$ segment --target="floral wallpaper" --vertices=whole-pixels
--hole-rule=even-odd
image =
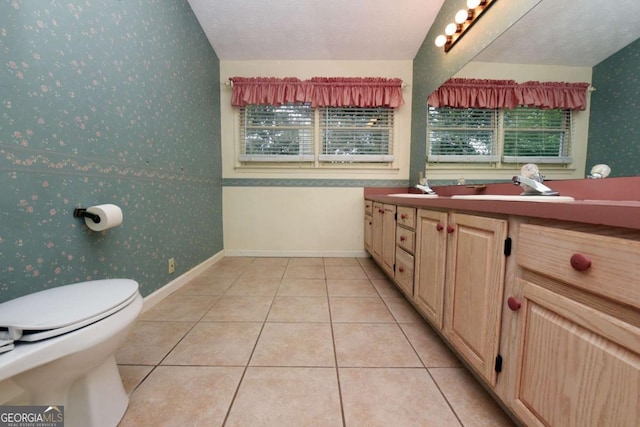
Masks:
[[[186,0],[133,0],[129,1],[87,0],[50,1],[40,0],[6,0],[0,18],[0,302],[51,287],[92,279],[127,277],[138,281],[145,296],[222,250],[221,168],[220,161],[220,90],[219,61],[199,25]],[[73,208],[113,202],[123,209],[123,225],[101,232],[90,231],[80,219],[72,217]],[[169,276],[166,262],[173,257],[176,261],[176,273]]]
[[[592,83],[597,91],[591,93],[589,132],[586,170],[589,171],[594,164],[607,163],[612,169],[611,176],[636,176],[640,174],[640,38],[614,54],[593,68]]]

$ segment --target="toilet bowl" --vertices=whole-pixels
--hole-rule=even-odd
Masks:
[[[119,374],[114,354],[118,347],[123,343],[142,309],[143,301],[135,281],[126,279],[106,279],[79,283],[50,289],[25,296],[0,304],[0,339],[13,342],[13,348],[0,354],[0,388],[5,380],[10,381],[26,391],[27,404],[38,405],[64,406],[65,427],[116,426],[126,411],[128,399]]]

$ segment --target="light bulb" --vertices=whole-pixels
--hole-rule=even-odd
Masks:
[[[481,1],[482,0],[467,0],[467,7],[470,9],[474,9],[480,5]]]
[[[445,28],[445,34],[449,36],[450,36],[456,33],[457,29],[457,25],[454,23],[449,23]]]
[[[437,47],[441,47],[445,45],[447,40],[446,36],[442,35],[438,35],[435,40],[435,44]]]
[[[458,24],[463,24],[468,18],[469,14],[467,10],[460,10],[456,13],[455,18],[455,22]]]

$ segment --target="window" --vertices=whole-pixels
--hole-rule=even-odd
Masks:
[[[308,105],[291,105],[278,106],[252,105],[241,108],[240,115],[240,131],[241,153],[238,160],[245,162],[279,162],[314,161],[314,139],[315,117],[313,109]]]
[[[570,150],[571,146],[572,114],[570,110],[519,107],[512,109],[457,109],[445,107],[437,108],[429,107],[427,123],[428,151],[427,159],[431,162],[478,162],[495,163],[500,161],[506,163],[531,162],[565,164],[571,162]]]
[[[349,107],[329,107],[313,108],[308,104],[286,104],[281,106],[249,105],[240,108],[240,150],[239,161],[247,163],[262,162],[305,162],[318,164],[343,163],[389,163],[393,161],[393,125],[394,109],[386,107],[369,108]]]
[[[572,115],[571,110],[526,108],[522,107],[509,110],[503,110],[503,121],[504,137],[503,162],[515,163],[522,159],[539,163],[571,163],[570,148]]]
[[[344,162],[389,162],[393,160],[391,147],[392,143],[393,127],[393,110],[389,108],[357,108],[353,107],[341,108],[326,107],[321,109],[322,152],[319,157],[321,161]]]
[[[356,167],[359,163],[363,168],[393,168],[394,109],[404,104],[401,78],[361,77],[314,77],[310,79],[263,77],[230,77],[232,89],[231,106],[239,108],[239,139],[237,147],[239,166],[260,167],[262,162],[270,162],[280,167]]]
[[[427,128],[428,132],[428,143],[429,151],[428,160],[434,162],[494,162],[498,160],[496,142],[498,115],[496,110],[472,109],[437,108],[429,107]]]

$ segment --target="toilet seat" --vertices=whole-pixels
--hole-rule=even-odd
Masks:
[[[3,353],[12,350],[14,347],[13,340],[10,340],[0,339],[0,353]]]
[[[0,339],[33,342],[61,335],[83,327],[100,320],[124,308],[136,298],[138,291],[138,283],[128,279],[104,279],[84,282],[53,288],[31,294],[0,304],[0,329],[5,330]]]

